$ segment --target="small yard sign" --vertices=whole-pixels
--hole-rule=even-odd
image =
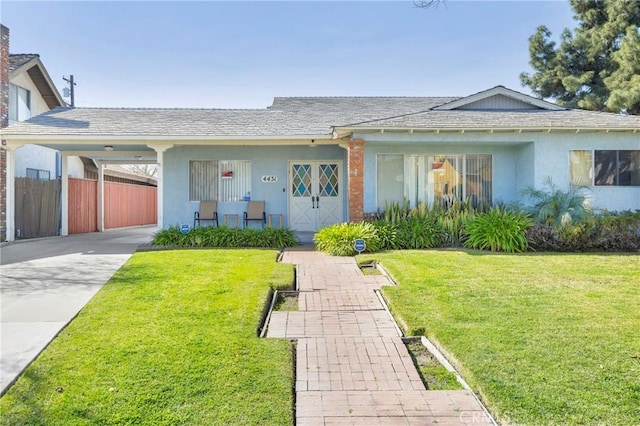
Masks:
[[[180,230],[182,234],[188,234],[190,230],[190,226],[187,224],[182,224]]]
[[[356,239],[354,243],[354,248],[360,255],[366,248],[366,243],[364,239]]]

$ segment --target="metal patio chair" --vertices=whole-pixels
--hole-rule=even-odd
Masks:
[[[194,212],[194,229],[196,226],[196,222],[199,226],[202,221],[209,221],[214,222],[217,227],[218,224],[217,201],[200,201],[199,211]]]
[[[247,211],[245,211],[243,216],[244,224],[245,229],[248,225],[248,221],[260,221],[262,229],[266,223],[265,201],[248,201],[247,207]]]

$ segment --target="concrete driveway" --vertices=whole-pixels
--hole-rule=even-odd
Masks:
[[[1,313],[0,336],[0,396],[11,385],[24,370],[123,264],[141,244],[149,243],[158,228],[154,226],[113,230],[105,232],[16,242],[0,246],[0,303]]]

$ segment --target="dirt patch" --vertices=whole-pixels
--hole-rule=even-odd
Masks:
[[[429,390],[459,390],[463,389],[462,385],[457,381],[454,373],[448,371],[422,343],[417,339],[413,339],[405,342],[408,350],[425,386]]]
[[[294,311],[298,311],[298,292],[278,292],[276,300],[272,311],[284,311],[289,312]]]
[[[382,273],[378,270],[375,262],[370,262],[372,263],[363,263],[358,265],[364,275],[382,275]]]

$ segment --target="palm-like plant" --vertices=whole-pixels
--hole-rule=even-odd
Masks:
[[[533,205],[530,209],[530,214],[536,222],[554,226],[558,229],[574,224],[587,217],[591,214],[591,209],[588,198],[585,194],[586,187],[576,186],[571,186],[566,191],[559,188],[553,183],[551,177],[546,177],[543,184],[543,189],[539,189],[529,186],[522,193],[534,201]]]

